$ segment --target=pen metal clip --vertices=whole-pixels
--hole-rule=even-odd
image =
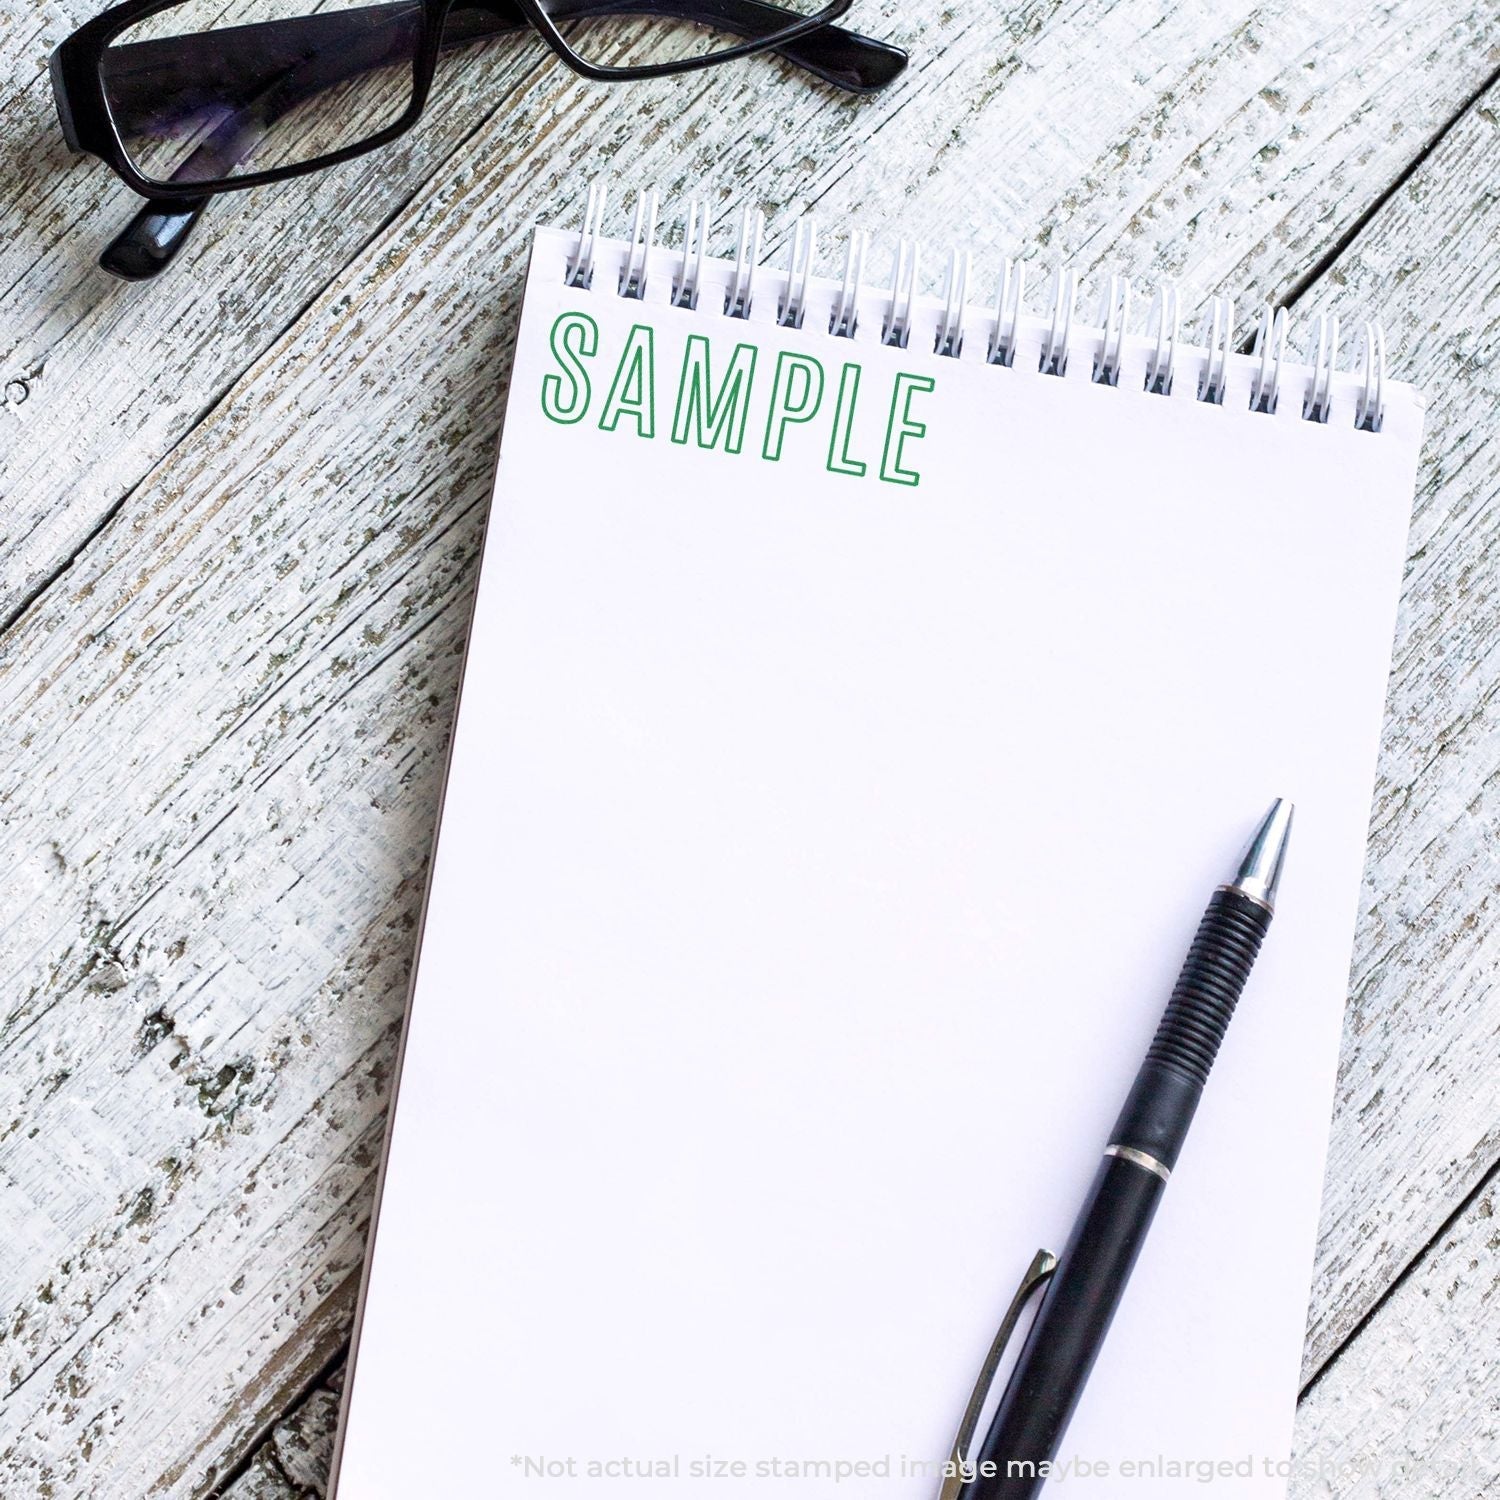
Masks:
[[[953,1444],[938,1500],[957,1500],[961,1492],[971,1480],[970,1459],[976,1429],[1001,1360],[1026,1303],[1053,1276],[1058,1260],[1050,1251],[1039,1250],[1030,1264],[1015,1293],[986,1356],[965,1409]]]

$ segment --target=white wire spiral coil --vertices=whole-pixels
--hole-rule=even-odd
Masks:
[[[1153,295],[1143,329],[1132,329],[1133,289],[1127,277],[1107,277],[1095,326],[1079,321],[1080,277],[1067,265],[1055,269],[1040,313],[1026,306],[1026,265],[1006,260],[990,311],[972,305],[973,260],[966,249],[949,254],[940,294],[929,296],[922,288],[922,246],[904,238],[894,248],[889,288],[883,292],[866,284],[870,237],[857,229],[846,237],[839,272],[830,281],[816,274],[818,237],[811,217],[795,222],[781,270],[762,265],[765,217],[755,208],[742,211],[731,261],[721,263],[722,299],[703,300],[708,277],[710,214],[706,200],[694,199],[685,206],[678,249],[657,245],[658,199],[653,191],[638,196],[616,290],[623,298],[651,299],[654,259],[671,256],[667,290],[654,293],[673,307],[801,329],[819,287],[830,336],[874,341],[908,349],[919,325],[937,356],[1016,368],[1022,351],[1038,373],[1069,379],[1073,355],[1083,348],[1090,358],[1077,377],[1115,388],[1134,384],[1143,394],[1190,399],[1211,406],[1240,405],[1255,413],[1277,415],[1289,367],[1298,371],[1298,417],[1324,425],[1353,398],[1353,425],[1362,432],[1381,430],[1388,391],[1384,334],[1378,322],[1361,322],[1350,367],[1340,366],[1340,320],[1325,313],[1313,318],[1304,364],[1292,366],[1287,310],[1265,305],[1248,349],[1235,344],[1235,303],[1225,295],[1209,298],[1195,343],[1183,337],[1184,298],[1178,287],[1168,282]],[[584,216],[563,277],[570,287],[593,288],[607,204],[604,187],[596,182],[589,190]],[[774,306],[757,313],[766,282],[774,288]],[[1185,367],[1191,376],[1184,386],[1177,378]]]

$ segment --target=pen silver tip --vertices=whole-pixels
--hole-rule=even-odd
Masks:
[[[1229,885],[1273,911],[1293,818],[1293,804],[1279,797],[1273,804],[1254,835],[1235,876]]]

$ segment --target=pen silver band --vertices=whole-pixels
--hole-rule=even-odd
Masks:
[[[1165,1164],[1150,1155],[1135,1148],[1119,1144],[1110,1144],[1103,1153],[1107,1157],[1115,1157],[1129,1162],[1155,1174],[1164,1182],[1169,1180],[1172,1171]]]

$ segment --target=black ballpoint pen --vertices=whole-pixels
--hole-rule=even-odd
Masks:
[[[1039,1493],[1097,1356],[1179,1153],[1221,1042],[1270,923],[1292,819],[1292,804],[1278,799],[1262,822],[1234,878],[1215,892],[1202,919],[1168,1005],[1107,1144],[1101,1164],[1061,1258],[1038,1252],[997,1335],[961,1424],[939,1500],[1030,1500]],[[1005,1343],[1029,1295],[1050,1281],[980,1450],[972,1452],[973,1435]]]

